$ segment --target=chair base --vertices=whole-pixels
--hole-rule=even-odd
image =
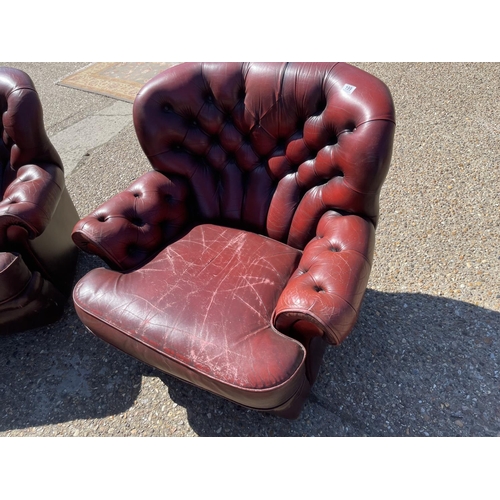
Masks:
[[[0,252],[0,334],[6,334],[17,333],[49,324],[58,320],[62,315],[67,298],[56,289],[50,282],[46,280],[37,272],[32,273],[27,267],[21,256],[7,252]]]

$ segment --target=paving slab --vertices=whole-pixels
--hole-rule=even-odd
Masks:
[[[56,149],[59,153],[63,162],[66,176],[71,175],[72,171],[77,167],[81,160],[88,156],[90,151],[100,146],[105,144],[114,137],[124,128],[132,123],[132,104],[120,101],[117,101],[91,115],[51,136],[50,139]]]

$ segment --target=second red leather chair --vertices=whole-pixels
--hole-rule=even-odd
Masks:
[[[64,170],[61,160],[46,134],[41,103],[31,78],[22,70],[0,66],[0,284],[0,334],[17,332],[51,323],[62,315],[64,305],[71,292],[78,250],[71,239],[72,228],[79,218],[65,186]]]

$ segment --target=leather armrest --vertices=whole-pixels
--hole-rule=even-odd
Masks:
[[[282,292],[273,315],[273,323],[278,330],[285,331],[294,330],[302,336],[322,336],[329,344],[339,344],[347,337],[356,322],[361,304],[368,282],[373,254],[375,231],[372,223],[356,215],[343,215],[330,211],[323,215],[318,225],[316,236],[305,248],[297,269]]]
[[[22,227],[27,231],[29,239],[33,239],[42,234],[48,225],[56,209],[64,187],[64,173],[57,165],[47,165],[41,166],[29,164],[19,168],[16,173],[16,177],[7,187],[0,203],[0,242],[7,237],[7,229],[13,225]]]
[[[141,265],[163,248],[166,243],[177,235],[186,224],[188,217],[186,200],[188,193],[187,182],[180,178],[173,180],[156,171],[151,171],[138,178],[124,191],[114,196],[76,224],[72,233],[73,242],[84,251],[99,256],[114,270],[129,270]]]

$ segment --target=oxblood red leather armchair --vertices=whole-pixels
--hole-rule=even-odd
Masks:
[[[99,255],[111,267],[95,269],[78,281],[73,294],[77,314],[91,332],[125,352],[161,370],[245,406],[296,419],[316,377],[326,344],[339,344],[349,334],[357,318],[371,268],[380,189],[389,167],[396,120],[390,91],[379,79],[345,63],[274,63],[252,64],[226,63],[187,63],[165,70],[145,85],[135,100],[133,114],[138,140],[154,168],[75,225],[73,239],[82,249]]]
[[[41,104],[33,82],[27,74],[15,68],[0,67],[0,238],[0,333],[11,333],[47,324],[56,320],[61,316],[66,301],[71,292],[78,249],[71,240],[71,230],[79,218],[65,187],[63,167],[59,156],[46,135]]]

